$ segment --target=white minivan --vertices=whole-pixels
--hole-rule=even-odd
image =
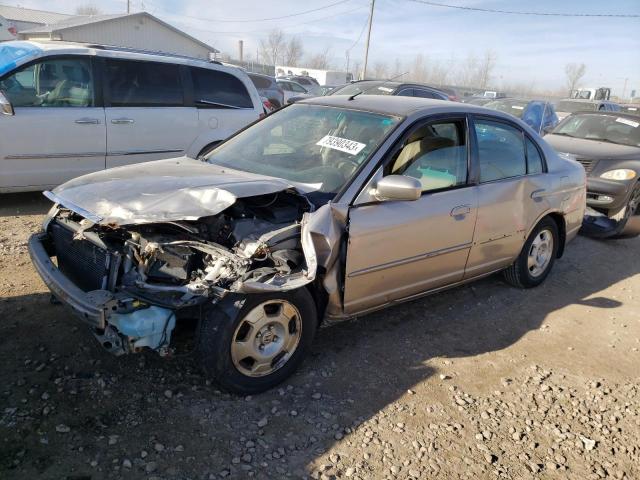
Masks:
[[[112,47],[61,42],[9,41],[0,44],[0,193],[49,189],[77,176],[115,166],[183,156],[197,158],[234,133],[259,118],[264,112],[259,94],[245,72],[240,69],[198,59]]]

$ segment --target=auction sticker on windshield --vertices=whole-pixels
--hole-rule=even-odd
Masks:
[[[377,90],[383,91],[389,93],[393,92],[394,90],[391,88],[381,86],[377,88],[379,89]]]
[[[616,122],[624,124],[637,128],[640,126],[640,123],[632,120],[620,117],[618,117],[617,119],[616,117]]]
[[[329,148],[347,153],[353,155],[357,155],[362,149],[366,147],[366,144],[344,138],[327,135],[315,144],[316,145]]]

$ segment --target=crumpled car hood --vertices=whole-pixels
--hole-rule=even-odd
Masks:
[[[76,178],[57,187],[51,192],[44,192],[48,198],[96,223],[121,225],[186,220],[196,220],[202,217],[216,215],[235,203],[236,199],[279,192],[293,187],[290,183],[281,179],[227,169],[197,160],[183,157],[173,159],[142,163],[100,171]]]

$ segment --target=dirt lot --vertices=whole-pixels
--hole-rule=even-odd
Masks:
[[[580,238],[572,244],[542,288],[523,292],[509,287],[497,277],[319,331],[313,355],[295,377],[280,388],[259,396],[240,398],[223,394],[203,378],[189,356],[163,360],[152,354],[116,358],[101,350],[88,330],[59,306],[50,305],[48,292],[32,268],[26,248],[27,235],[36,230],[48,205],[37,195],[2,196],[0,218],[0,478],[47,479],[157,478],[168,479],[267,478],[574,478],[640,479],[640,239],[601,242]]]

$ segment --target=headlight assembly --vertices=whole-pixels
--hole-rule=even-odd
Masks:
[[[636,177],[636,171],[629,169],[616,169],[612,170],[602,173],[599,178],[610,180],[616,180],[621,181],[630,180]]]

